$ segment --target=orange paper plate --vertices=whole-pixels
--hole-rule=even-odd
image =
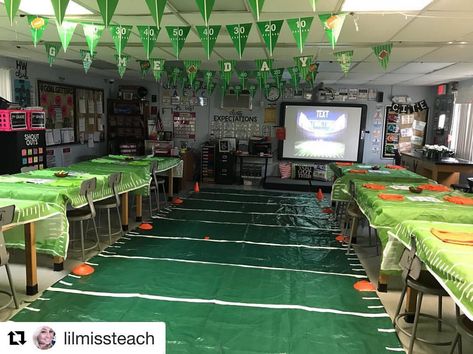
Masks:
[[[355,289],[361,292],[375,292],[376,290],[375,286],[370,282],[366,280],[362,280],[357,282],[353,285]]]
[[[407,168],[401,167],[403,166],[393,165],[386,165],[385,167],[389,169],[401,170],[405,170]]]
[[[347,172],[357,174],[367,174],[368,172],[367,170],[357,169],[351,169]]]
[[[375,190],[384,190],[387,188],[383,185],[372,183],[367,183],[362,185],[364,186],[362,187]]]
[[[84,263],[80,265],[79,265],[74,268],[73,267],[72,273],[75,275],[82,276],[86,276],[91,274],[94,273],[94,268],[91,266]]]
[[[183,203],[183,200],[178,197],[174,197],[176,198],[173,198],[172,203],[178,205]]]
[[[434,191],[439,192],[446,192],[451,191],[449,190],[451,189],[446,186],[439,184],[425,184],[418,186],[418,187],[424,190]]]
[[[335,240],[341,243],[349,243],[349,236],[341,235],[342,234],[335,236]]]
[[[404,200],[404,196],[399,194],[385,194],[381,193],[377,196],[381,199],[389,201],[402,201]]]
[[[473,246],[473,232],[458,232],[445,230],[441,230],[432,228],[431,233],[443,242],[448,243],[467,246]]]
[[[473,199],[465,197],[459,196],[445,196],[443,199],[451,203],[453,203],[461,205],[469,205],[469,206],[473,205]]]
[[[153,226],[151,224],[147,223],[143,223],[139,225],[139,228],[142,230],[152,230],[153,228]]]
[[[333,214],[334,212],[334,210],[332,208],[328,207],[322,209],[322,213],[329,214]]]
[[[351,166],[354,164],[351,162],[336,162],[335,164],[338,166]]]

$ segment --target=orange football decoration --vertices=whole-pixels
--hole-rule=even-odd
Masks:
[[[38,29],[42,27],[45,23],[44,19],[40,17],[36,17],[36,18],[32,20],[30,24],[33,29]]]

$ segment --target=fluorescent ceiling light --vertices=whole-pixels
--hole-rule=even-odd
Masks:
[[[52,6],[51,1],[29,0],[22,0],[20,4],[19,10],[23,12],[31,15],[50,16],[54,16],[54,11]],[[92,15],[93,13],[87,9],[73,1],[70,1],[66,10],[66,16],[85,15]],[[4,3],[4,0],[0,0],[0,3]]]
[[[419,11],[423,9],[434,0],[345,0],[341,10],[345,12],[396,12]]]

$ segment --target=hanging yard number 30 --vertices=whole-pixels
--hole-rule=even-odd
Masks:
[[[245,27],[241,26],[238,26],[234,27],[234,34],[237,35],[241,35],[245,34],[245,29],[246,31]]]
[[[116,33],[120,38],[125,37],[127,33],[127,29],[124,27],[117,27],[116,29]]]

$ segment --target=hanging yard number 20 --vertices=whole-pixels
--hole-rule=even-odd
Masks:
[[[272,23],[267,23],[265,26],[265,32],[275,32],[276,30],[276,24]]]

